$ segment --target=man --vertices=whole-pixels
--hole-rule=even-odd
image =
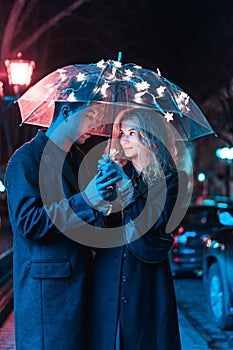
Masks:
[[[91,249],[67,237],[71,235],[84,234],[86,225],[96,224],[96,210],[101,211],[104,215],[108,213],[109,207],[107,200],[111,194],[111,188],[121,177],[113,170],[106,171],[105,175],[97,174],[84,190],[80,193],[77,178],[77,168],[81,161],[81,154],[75,145],[84,143],[90,136],[90,129],[95,126],[95,107],[73,102],[56,103],[52,124],[47,131],[39,131],[35,138],[18,149],[12,157],[8,165],[6,175],[6,183],[8,194],[9,215],[12,227],[14,240],[14,308],[16,343],[16,348],[20,350],[70,350],[77,349],[81,350],[86,348],[85,341],[87,336],[86,321],[88,302],[88,286],[92,265]],[[77,161],[74,166],[71,161],[72,157]]]

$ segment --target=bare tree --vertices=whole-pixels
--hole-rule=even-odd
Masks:
[[[17,46],[13,48],[13,45],[12,45],[15,35],[21,31],[25,22],[27,21],[33,10],[39,2],[39,0],[15,0],[12,7],[5,29],[3,33],[1,48],[1,61],[7,57],[15,54],[19,51],[23,51],[32,45],[36,43],[39,38],[46,32],[50,29],[58,24],[61,20],[70,15],[85,3],[89,2],[91,0],[81,0],[75,1],[70,5],[66,7],[54,16],[38,27],[33,33],[29,32],[27,38],[20,42],[19,42]]]

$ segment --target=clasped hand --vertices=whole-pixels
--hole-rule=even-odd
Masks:
[[[110,186],[109,189],[111,189],[112,193],[110,194],[109,198],[111,201],[111,195],[115,200],[115,196],[112,196],[114,191],[118,193],[121,203],[121,207],[126,207],[132,200],[134,191],[133,187],[132,182],[124,172],[119,162],[113,160],[108,156],[104,154],[100,160],[98,162],[98,167],[102,174],[106,174],[108,177],[108,171],[115,171],[120,177],[120,178],[117,182],[116,191],[114,186]]]
[[[104,209],[104,205],[108,205],[108,201],[113,193],[115,184],[122,178],[121,174],[112,166],[112,163],[108,162],[105,166],[103,172],[100,168],[97,174],[90,182],[84,191],[88,200],[92,206],[100,210]]]

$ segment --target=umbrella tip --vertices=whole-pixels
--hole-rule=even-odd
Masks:
[[[122,56],[122,52],[120,50],[118,53],[118,60],[117,58],[118,62],[121,62]]]

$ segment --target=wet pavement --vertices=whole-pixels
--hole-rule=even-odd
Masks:
[[[178,314],[180,330],[181,341],[182,349],[185,350],[208,350],[209,348],[206,342],[200,335],[192,325],[183,312],[179,309],[178,310]]]
[[[199,349],[228,350],[233,349],[233,331],[220,330],[215,326],[214,321],[211,317],[208,309],[207,298],[205,291],[205,286],[201,278],[189,277],[184,278],[185,277],[174,279],[175,285],[177,302],[179,313],[184,316],[186,321],[184,326],[185,334],[188,333],[189,337],[185,342],[183,349],[186,350],[192,349],[194,350]],[[192,331],[190,334],[189,330],[191,326]],[[200,345],[203,340],[205,345]],[[182,333],[182,326],[181,331]]]
[[[12,311],[0,329],[0,349],[3,350],[14,350],[16,349],[15,345],[14,336],[14,314]]]

